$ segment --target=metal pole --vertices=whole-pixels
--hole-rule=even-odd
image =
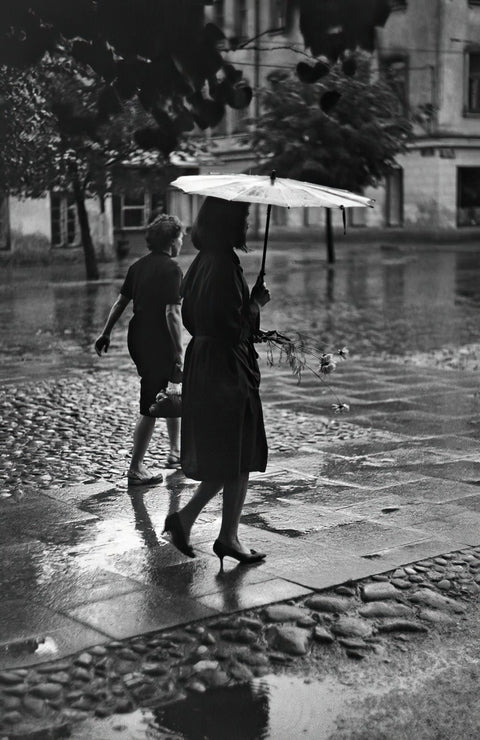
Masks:
[[[268,237],[271,211],[272,207],[270,203],[267,207],[267,211],[265,231],[264,238],[263,252],[261,268],[260,272],[260,276],[263,278],[265,275],[266,249],[267,250]]]

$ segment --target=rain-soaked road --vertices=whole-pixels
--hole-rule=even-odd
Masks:
[[[480,304],[480,251],[467,245],[450,249],[444,246],[400,247],[373,245],[350,246],[338,239],[335,271],[326,270],[323,245],[299,244],[270,244],[267,266],[267,282],[273,298],[263,313],[263,328],[302,332],[322,345],[347,345],[353,354],[385,353],[402,355],[464,345],[479,341],[478,316]],[[2,268],[0,275],[0,339],[3,350],[0,371],[4,379],[19,372],[26,377],[62,367],[99,367],[91,346],[116,295],[129,263],[128,259],[121,263],[102,265],[102,280],[97,284],[85,284],[82,264],[67,264],[41,268]],[[126,358],[125,334],[128,317],[128,309],[114,335],[111,356]],[[259,267],[261,246],[256,245],[242,260],[247,278],[252,283]],[[193,252],[179,256],[184,270],[193,258]]]
[[[480,718],[473,714],[461,721],[454,714],[475,688],[478,671],[475,664],[480,564],[478,377],[473,371],[479,362],[480,251],[467,246],[454,249],[339,245],[335,271],[327,271],[322,247],[271,245],[266,274],[273,299],[264,312],[263,328],[303,333],[322,346],[349,346],[353,357],[331,379],[336,392],[353,406],[348,417],[331,415],[331,394],[307,374],[298,389],[287,368],[269,367],[261,353],[262,389],[270,451],[268,474],[253,479],[242,520],[242,538],[268,551],[267,564],[255,569],[232,568],[220,579],[210,545],[218,526],[221,501],[213,501],[200,520],[192,541],[199,557],[187,563],[160,533],[164,518],[195,485],[176,472],[154,489],[127,494],[124,473],[137,404],[137,381],[125,345],[128,310],[114,335],[110,353],[100,360],[91,349],[129,263],[102,265],[103,279],[96,285],[84,283],[82,265],[2,270],[0,284],[0,329],[3,352],[0,367],[3,459],[0,473],[0,737],[25,737],[28,729],[88,721],[76,729],[78,739],[136,738],[174,736],[231,739],[228,722],[240,705],[242,718],[253,716],[239,737],[291,740],[297,707],[302,736],[383,739],[478,737]],[[151,462],[162,467],[165,459],[165,432],[160,424]],[[259,249],[241,258],[250,284],[259,268]],[[228,726],[208,720],[221,703]],[[289,599],[280,616],[264,606]],[[316,589],[327,595],[322,603],[309,600]],[[419,688],[412,699],[411,665]],[[368,717],[373,705],[377,718],[373,731]],[[185,269],[193,255],[184,254],[180,261]],[[458,690],[455,706],[447,700]],[[447,735],[438,726],[449,721]],[[360,708],[345,707],[353,699]]]

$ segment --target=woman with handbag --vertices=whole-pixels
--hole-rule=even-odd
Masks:
[[[181,449],[181,465],[185,475],[201,482],[192,498],[180,511],[167,516],[164,530],[170,533],[173,544],[189,557],[196,557],[189,542],[190,531],[201,510],[218,492],[223,491],[222,526],[213,548],[223,565],[223,557],[229,556],[244,564],[259,562],[265,558],[265,554],[252,551],[239,541],[238,528],[251,471],[264,471],[267,463],[267,448],[259,390],[260,374],[252,337],[258,329],[260,310],[271,298],[262,280],[257,282],[250,295],[235,249],[244,249],[247,227],[248,204],[206,197],[192,228],[192,242],[199,252],[184,278],[182,314],[184,325],[192,337],[186,351],[183,380]]]
[[[172,258],[180,254],[183,238],[183,226],[176,216],[161,213],[148,225],[146,233],[147,246],[150,252],[130,266],[119,295],[110,311],[102,333],[95,342],[95,350],[99,356],[108,350],[111,331],[130,301],[133,300],[133,316],[130,321],[128,332],[128,349],[141,380],[140,389],[140,413],[134,432],[132,456],[127,476],[129,485],[144,485],[162,481],[162,475],[154,475],[145,467],[144,460],[154,429],[156,418],[150,413],[150,407],[155,401],[156,395],[171,381],[178,383],[181,379],[183,350],[182,344],[181,295],[182,270]],[[179,467],[180,427],[180,418],[168,418],[166,422],[170,446],[167,462],[169,467]]]

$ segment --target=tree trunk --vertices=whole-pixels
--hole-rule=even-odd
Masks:
[[[327,256],[328,264],[331,265],[335,263],[335,259],[334,242],[332,224],[332,216],[330,208],[326,208],[326,238]]]
[[[99,278],[97,259],[91,236],[90,228],[87,211],[85,203],[85,191],[80,182],[76,173],[73,177],[73,188],[79,223],[82,243],[83,246],[87,280],[98,280]]]

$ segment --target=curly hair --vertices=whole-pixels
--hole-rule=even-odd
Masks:
[[[148,247],[152,252],[161,251],[165,248],[184,231],[183,223],[175,216],[163,213],[156,216],[148,225],[146,231],[146,239]]]

